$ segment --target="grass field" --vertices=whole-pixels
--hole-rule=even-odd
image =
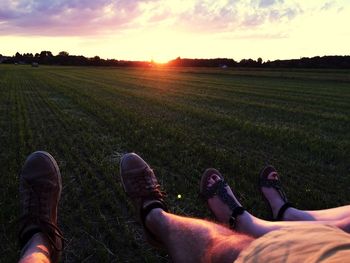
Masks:
[[[0,69],[0,241],[0,262],[14,262],[18,257],[17,237],[18,199],[18,174],[27,155],[36,150],[48,150],[58,161],[63,178],[63,193],[59,210],[59,224],[65,234],[67,242],[63,259],[68,262],[168,262],[168,255],[164,252],[158,252],[143,241],[141,227],[134,219],[131,207],[123,192],[119,179],[119,161],[122,154],[131,151],[137,152],[154,167],[163,188],[167,191],[169,208],[177,214],[209,218],[209,212],[198,197],[200,176],[206,167],[216,167],[223,173],[246,208],[262,218],[268,218],[268,210],[259,193],[257,186],[258,171],[267,163],[272,164],[279,170],[289,198],[298,208],[317,209],[350,203],[350,71],[312,70],[193,69],[50,67],[9,66],[3,65]],[[182,194],[182,198],[177,200],[177,194]]]

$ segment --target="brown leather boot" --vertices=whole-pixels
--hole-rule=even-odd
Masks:
[[[58,262],[61,253],[63,248],[63,236],[57,225],[57,210],[62,188],[61,175],[57,164],[55,160],[49,153],[42,151],[37,151],[28,156],[25,162],[20,175],[20,208],[21,212],[20,223],[19,239],[22,252],[24,247],[34,234],[41,233],[46,237],[50,244],[50,256],[52,262]]]
[[[168,212],[164,199],[165,193],[161,191],[160,186],[154,173],[150,167],[141,157],[134,153],[128,153],[123,156],[120,163],[120,169],[121,179],[125,192],[132,200],[139,220],[143,224],[147,241],[157,247],[162,247],[162,245],[157,239],[154,234],[147,229],[145,222],[146,217],[151,210],[155,208],[160,208]]]

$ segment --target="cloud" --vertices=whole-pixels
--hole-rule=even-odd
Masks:
[[[113,1],[111,0],[96,0],[92,1],[76,0],[54,0],[50,1],[44,0],[38,0],[34,1],[24,0],[15,1],[9,0],[2,0],[0,4],[0,22],[6,22],[0,28],[0,32],[7,32],[11,34],[27,34],[50,35],[84,35],[95,34],[101,31],[106,31],[124,28],[133,23],[136,18],[142,14],[141,6],[145,3],[154,2],[159,0],[132,0],[134,1],[122,0]]]
[[[239,30],[252,29],[256,29],[267,24],[275,23],[275,24],[287,22],[295,18],[303,12],[298,4],[289,2],[285,4],[284,0],[257,0],[245,1],[241,0],[211,1],[201,1],[197,0],[192,8],[181,14],[178,24],[182,25],[187,28],[197,30],[223,32],[233,32]]]
[[[171,29],[179,29],[186,31],[203,33],[218,32],[231,32],[259,27],[270,23],[283,23],[295,19],[303,10],[294,2],[279,0],[195,0],[191,1],[186,0],[72,0],[0,0],[0,34],[25,35],[68,36],[84,36],[113,33],[129,29],[150,29],[167,25]]]
[[[326,11],[332,8],[336,5],[336,2],[334,1],[328,1],[330,2],[326,2],[321,8],[321,10]]]
[[[277,3],[275,2],[282,2],[283,4],[283,0],[278,0],[280,1],[274,0],[260,0],[259,5],[260,8],[264,8],[272,6],[275,4]]]

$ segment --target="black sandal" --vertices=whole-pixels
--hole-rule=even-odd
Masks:
[[[244,213],[245,209],[236,202],[233,197],[228,194],[225,187],[229,185],[225,182],[223,177],[220,172],[213,168],[209,168],[203,173],[200,186],[200,194],[203,199],[207,202],[211,198],[216,195],[220,198],[222,202],[228,206],[232,211],[232,213],[228,223],[231,229],[235,229],[237,216],[238,216]],[[207,188],[207,182],[209,177],[214,174],[218,175],[222,179],[216,182],[211,186]]]
[[[269,206],[271,211],[271,219],[274,221],[282,221],[285,212],[288,208],[293,207],[292,203],[288,202],[288,200],[284,191],[282,187],[281,182],[279,179],[268,179],[268,177],[271,173],[275,173],[278,175],[276,170],[273,166],[269,165],[268,165],[260,171],[259,178],[259,185],[262,195]],[[273,213],[271,205],[269,201],[264,194],[262,190],[262,187],[273,188],[277,191],[284,203],[280,208],[279,210],[276,218],[273,217]]]

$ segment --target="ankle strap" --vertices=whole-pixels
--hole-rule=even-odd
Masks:
[[[231,228],[231,229],[235,229],[236,227],[237,216],[241,215],[243,214],[245,210],[244,208],[239,206],[240,207],[236,207],[233,211],[229,220],[229,224]]]
[[[283,219],[284,214],[287,209],[291,207],[293,207],[293,206],[291,203],[287,202],[286,202],[279,210],[277,217],[276,217],[275,221],[282,221]]]

